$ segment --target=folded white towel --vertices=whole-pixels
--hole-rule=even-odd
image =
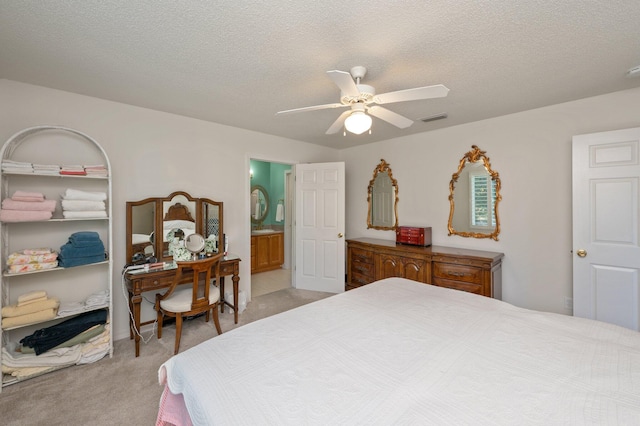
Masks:
[[[109,290],[105,290],[91,294],[85,301],[85,306],[90,307],[100,306],[108,303],[109,297]]]
[[[93,192],[85,191],[69,188],[68,188],[62,196],[63,199],[68,200],[82,200],[101,201],[105,201],[107,198],[107,194],[103,192]]]
[[[275,221],[280,222],[284,220],[284,208],[283,204],[278,204],[276,210],[276,214]]]
[[[57,314],[59,317],[66,316],[74,314],[81,313],[85,311],[85,306],[84,302],[65,302],[60,304]]]
[[[74,211],[96,211],[105,210],[106,206],[104,201],[78,200],[69,200],[65,199],[61,202],[63,210]]]
[[[63,216],[65,219],[78,218],[106,218],[107,216],[106,211],[63,211]]]
[[[15,350],[17,345],[13,342],[2,348],[2,364],[11,367],[32,367],[51,366],[74,365],[80,360],[81,354],[81,345],[77,345],[67,348],[59,348],[50,350],[37,356],[34,354],[21,354]]]

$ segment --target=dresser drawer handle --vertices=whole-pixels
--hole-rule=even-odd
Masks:
[[[466,274],[462,272],[454,272],[448,271],[450,272],[447,272],[448,275],[458,277],[464,277]]]
[[[368,272],[368,268],[364,267],[360,265],[356,265],[354,269],[359,272]]]
[[[158,281],[156,280],[152,283],[155,285],[159,284],[158,283]]]
[[[365,285],[369,283],[361,279],[356,279],[353,281],[357,281],[355,282]]]

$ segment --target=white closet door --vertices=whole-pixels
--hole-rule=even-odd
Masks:
[[[640,258],[639,235],[640,171],[640,128],[575,136],[573,142],[573,283],[574,315],[612,323],[640,331]]]

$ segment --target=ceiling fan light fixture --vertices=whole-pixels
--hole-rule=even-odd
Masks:
[[[346,130],[350,132],[358,135],[363,133],[370,129],[372,124],[372,118],[363,111],[354,111],[347,118],[344,123]]]

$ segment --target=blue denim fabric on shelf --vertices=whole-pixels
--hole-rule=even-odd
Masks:
[[[107,313],[107,309],[101,309],[84,313],[52,326],[38,330],[31,335],[27,336],[20,340],[21,344],[31,347],[35,350],[36,355],[43,353],[72,338],[81,333],[96,325],[106,323]]]

